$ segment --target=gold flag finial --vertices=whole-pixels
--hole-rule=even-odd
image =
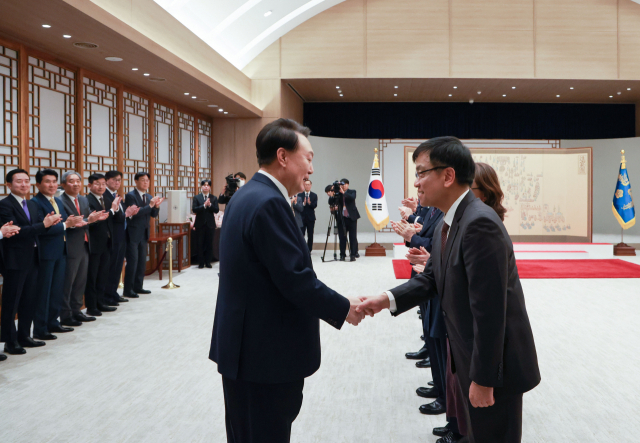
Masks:
[[[626,169],[626,164],[625,155],[624,157],[625,151],[623,150],[621,150],[622,159],[621,160],[621,167],[624,169]]]
[[[379,169],[378,149],[379,148],[375,148],[374,167],[374,168]]]

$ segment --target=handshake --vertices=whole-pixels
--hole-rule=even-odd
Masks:
[[[365,315],[372,317],[380,312],[384,309],[390,309],[390,302],[388,294],[384,293],[377,296],[367,296],[355,298],[353,297],[346,297],[350,302],[350,309],[346,321],[352,325],[356,326],[364,319]]]

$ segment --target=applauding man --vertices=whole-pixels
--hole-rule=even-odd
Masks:
[[[421,302],[439,296],[451,349],[451,367],[468,402],[464,403],[468,419],[470,441],[478,443],[520,442],[522,429],[522,394],[534,388],[541,381],[532,332],[518,275],[512,243],[506,229],[495,211],[474,196],[469,190],[474,178],[475,165],[470,151],[455,137],[439,137],[421,144],[412,155],[417,170],[415,183],[422,206],[435,206],[445,214],[435,231],[432,254],[423,272],[406,283],[378,296],[368,297],[358,309],[372,315],[386,308],[395,316],[407,311]]]
[[[213,233],[215,229],[215,221],[214,214],[219,212],[218,198],[211,194],[211,180],[206,179],[201,181],[201,194],[196,195],[193,199],[192,206],[192,211],[196,216],[194,225],[198,257],[199,267],[201,269],[205,267],[211,268],[212,253],[213,247]]]
[[[140,209],[136,214],[129,217],[127,221],[127,240],[124,297],[139,298],[138,294],[148,294],[152,291],[142,289],[146,264],[147,246],[150,235],[150,218],[158,216],[160,203],[165,199],[160,197],[153,197],[147,193],[150,183],[150,174],[146,172],[137,172],[135,176],[136,188],[125,195],[125,208],[136,206]]]
[[[311,180],[306,180],[304,183],[304,192],[298,194],[299,199],[302,199],[303,209],[302,214],[302,222],[303,224],[302,229],[303,237],[307,232],[307,243],[310,253],[313,247],[313,237],[316,218],[315,213],[315,208],[317,207],[318,199],[317,194],[311,191],[312,184]]]

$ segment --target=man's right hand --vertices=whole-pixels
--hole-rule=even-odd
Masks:
[[[350,308],[349,313],[347,316],[346,321],[352,325],[357,326],[363,319],[366,313],[362,312],[357,312],[356,309],[361,303],[360,299],[349,297],[346,298],[350,301]]]
[[[88,217],[88,223],[93,223],[97,221],[101,220],[101,218],[104,213],[104,211],[98,211],[100,212],[93,211]]]
[[[13,221],[10,221],[2,226],[0,229],[3,238],[7,238],[11,237],[19,232],[21,228],[18,226],[13,225]]]
[[[44,225],[47,229],[48,228],[60,222],[61,220],[61,216],[60,214],[56,214],[53,212],[49,213],[44,219]]]
[[[356,312],[360,313],[364,313],[372,317],[376,314],[380,312],[384,309],[390,309],[390,303],[388,295],[384,293],[376,296],[367,296],[359,298],[363,302],[358,306],[356,308]]]
[[[137,214],[138,213],[140,208],[138,206],[134,205],[130,206],[125,210],[125,217],[129,218]]]
[[[79,215],[80,216],[70,216],[66,219],[65,223],[67,228],[80,227],[86,225],[86,224],[83,219],[83,217]]]

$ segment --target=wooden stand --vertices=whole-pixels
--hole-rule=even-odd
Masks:
[[[373,243],[366,248],[365,252],[365,256],[384,257],[386,256],[386,252],[385,248],[381,245],[377,243]]]
[[[632,247],[622,242],[614,246],[614,256],[636,256],[635,248]]]

